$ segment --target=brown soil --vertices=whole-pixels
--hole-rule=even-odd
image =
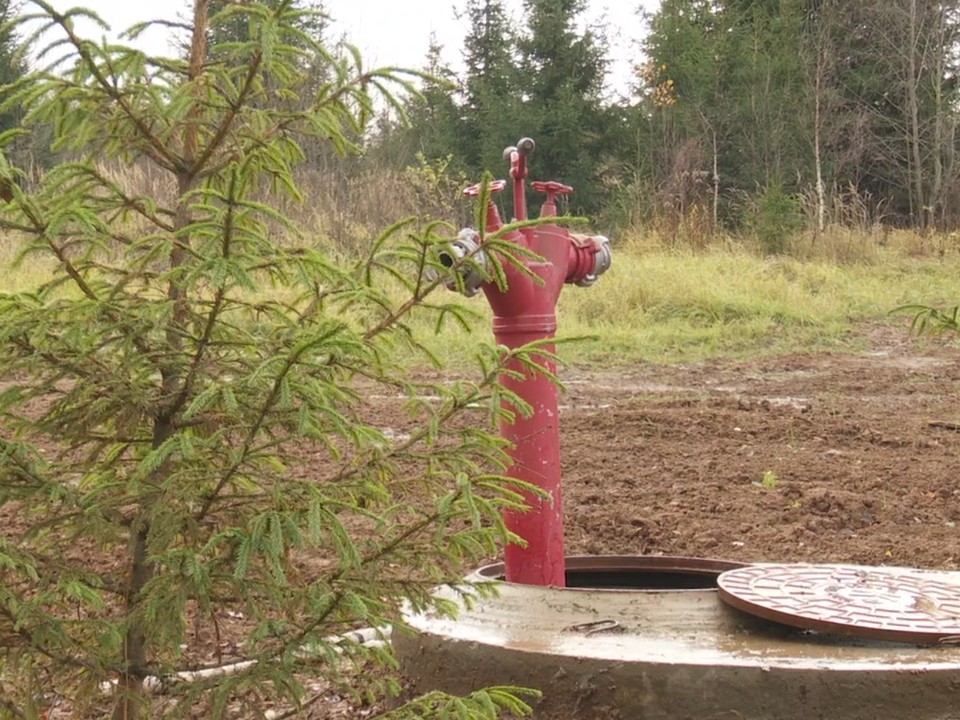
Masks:
[[[743,362],[717,361],[685,366],[643,366],[619,372],[589,371],[568,375],[561,424],[568,554],[660,554],[706,556],[738,560],[845,562],[955,568],[960,564],[960,401],[960,352],[954,347],[912,340],[901,329],[876,327],[869,331],[870,350],[861,356],[801,354]]]

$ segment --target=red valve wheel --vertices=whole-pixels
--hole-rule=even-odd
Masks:
[[[467,197],[476,197],[480,195],[481,184],[475,184],[463,190],[463,195]],[[489,183],[490,193],[496,193],[502,190],[505,186],[506,182],[503,180],[497,180]]]
[[[574,189],[570,186],[561,183],[556,181],[535,181],[530,185],[535,192],[553,195],[567,195],[573,193]]]

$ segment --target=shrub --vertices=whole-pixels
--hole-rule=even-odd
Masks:
[[[745,219],[747,228],[754,234],[763,250],[770,254],[779,254],[786,251],[789,239],[803,228],[802,204],[797,198],[786,193],[780,183],[773,183],[765,188],[749,205]]]

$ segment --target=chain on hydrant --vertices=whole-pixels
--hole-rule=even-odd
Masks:
[[[503,289],[489,279],[488,260],[480,233],[465,228],[440,256],[442,266],[456,269],[457,276],[449,279],[446,286],[472,296],[482,289],[494,312],[493,328],[496,341],[510,349],[553,338],[557,329],[556,306],[563,284],[590,286],[612,265],[608,238],[575,234],[553,222],[508,232],[501,238],[531,251],[539,257],[523,261],[527,274],[509,263],[502,263],[507,282]],[[555,363],[544,355],[534,357],[546,372],[536,372],[516,361],[510,363],[500,381],[533,409],[528,417],[512,406],[506,407],[515,419],[501,422],[500,433],[510,442],[512,465],[507,475],[542,489],[544,496],[524,492],[530,511],[504,511],[507,527],[526,542],[526,546],[509,544],[505,552],[506,581],[526,584],[565,587],[564,547],[557,391],[550,377],[555,375]],[[527,220],[526,187],[527,161],[536,148],[533,139],[525,138],[504,151],[513,184],[514,214],[517,221]],[[574,189],[557,182],[532,182],[533,191],[546,195],[540,211],[540,218],[557,216],[556,197],[570,194]],[[487,208],[487,233],[496,233],[504,226],[496,206],[491,199]],[[503,189],[506,183],[500,179],[488,186],[492,194]],[[472,186],[463,192],[470,197],[479,197],[481,186]],[[547,345],[545,351],[552,354],[554,346]]]

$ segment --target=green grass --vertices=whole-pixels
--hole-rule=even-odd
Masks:
[[[693,362],[716,356],[770,355],[802,351],[855,352],[863,348],[863,333],[851,332],[864,320],[888,322],[907,329],[907,319],[890,315],[890,311],[903,304],[919,303],[943,306],[960,304],[960,253],[919,254],[872,246],[868,259],[840,264],[828,260],[767,257],[742,249],[721,248],[699,252],[670,250],[626,242],[615,248],[613,267],[592,288],[564,287],[558,309],[560,338],[584,338],[561,346],[560,355],[570,363]],[[432,319],[413,320],[414,330],[437,357],[456,366],[471,357],[479,343],[492,341],[489,307],[482,295],[467,300],[441,289],[437,300],[460,302],[480,315],[471,333],[450,321],[436,334]],[[33,287],[50,275],[50,262],[31,260],[13,269],[13,241],[0,245],[0,293]]]
[[[54,266],[53,261],[46,258],[39,259],[36,255],[14,267],[14,262],[20,248],[19,244],[20,240],[12,236],[0,234],[0,292],[13,292],[36,287],[49,278]]]
[[[624,362],[642,360],[661,362],[697,361],[711,357],[774,354],[813,350],[856,351],[862,348],[862,336],[851,332],[858,323],[870,318],[905,326],[905,319],[890,316],[890,311],[905,303],[954,304],[960,301],[960,257],[916,259],[889,250],[868,264],[838,265],[822,261],[764,257],[744,251],[716,250],[699,253],[658,250],[646,251],[615,249],[613,268],[591,288],[565,287],[559,307],[560,337],[589,337],[563,347],[560,354],[570,362]],[[491,340],[486,302],[479,296],[466,302],[486,315],[472,334],[450,325],[438,336],[430,337],[428,344],[442,357],[455,361],[479,341]]]

